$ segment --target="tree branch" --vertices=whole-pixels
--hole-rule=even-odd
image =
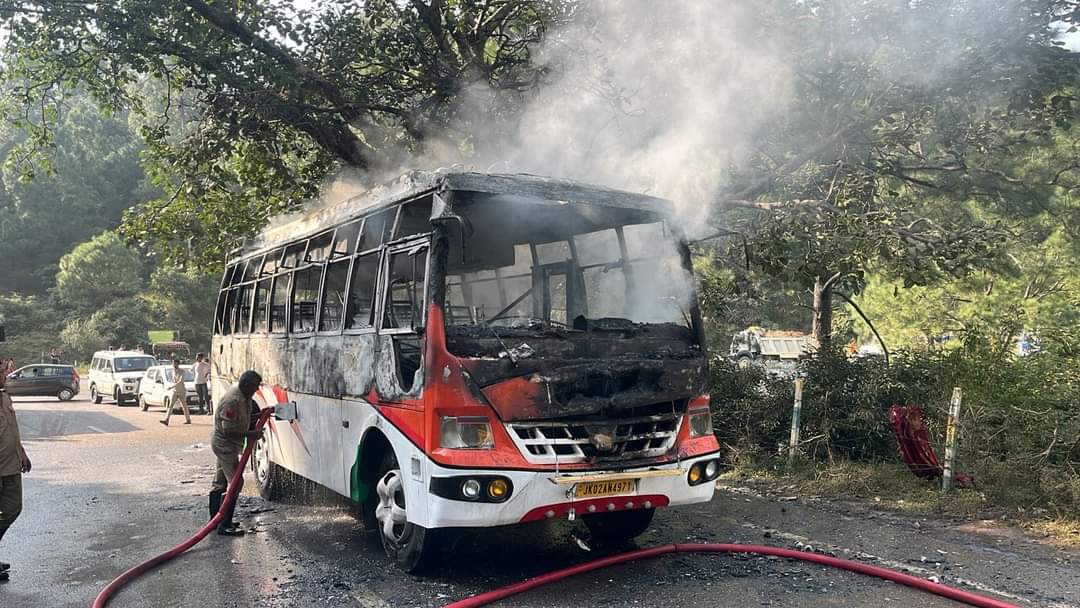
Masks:
[[[873,324],[855,302],[845,294],[841,292],[836,292],[844,301],[852,307],[867,324],[878,341],[883,351],[885,359],[886,365],[889,365],[890,359],[890,354],[886,344]]]

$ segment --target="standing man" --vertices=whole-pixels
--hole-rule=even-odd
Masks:
[[[200,406],[202,412],[206,414],[211,414],[208,384],[211,367],[209,362],[206,358],[203,353],[197,353],[194,365],[194,383]]]
[[[168,427],[170,417],[177,403],[180,404],[185,416],[185,424],[191,424],[190,413],[187,402],[184,370],[180,368],[179,360],[173,359],[172,376],[171,396],[166,403],[166,417],[158,422]]]
[[[31,462],[22,446],[15,411],[10,397],[2,388],[7,375],[11,370],[6,366],[0,376],[0,540],[21,513],[22,507],[22,492],[21,475],[31,471]],[[10,564],[0,562],[0,582],[8,581]]]
[[[216,472],[209,498],[209,508],[211,520],[220,509],[229,484],[239,465],[239,457],[244,445],[244,440],[255,441],[261,437],[262,431],[251,430],[252,413],[259,410],[252,398],[261,385],[262,377],[252,369],[241,374],[238,385],[230,389],[218,403],[214,418],[214,429],[210,445],[216,457]],[[217,527],[218,535],[241,536],[245,533],[233,521],[235,501]],[[242,472],[238,483],[242,486]]]

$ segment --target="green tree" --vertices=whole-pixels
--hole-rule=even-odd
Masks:
[[[0,294],[0,322],[5,328],[6,342],[0,344],[0,358],[14,357],[18,365],[40,361],[44,354],[62,345],[57,337],[62,321],[44,297],[32,295],[8,294]]]
[[[8,124],[0,126],[0,154],[12,160],[0,178],[0,259],[7,260],[0,282],[0,290],[44,294],[54,283],[57,261],[73,246],[104,230],[115,229],[119,224],[122,210],[151,195],[140,190],[145,177],[137,159],[141,146],[129,130],[125,115],[110,117],[101,115],[86,95],[74,94],[56,125],[47,168],[30,177],[29,169],[7,154],[26,140],[26,133]]]
[[[110,340],[92,327],[88,319],[76,319],[66,325],[60,333],[59,338],[64,346],[66,355],[73,361],[89,361],[92,357],[94,352],[109,348]]]
[[[133,297],[146,287],[146,265],[139,253],[126,246],[115,232],[104,232],[90,240],[77,246],[61,258],[54,291],[59,304],[79,317],[88,316],[98,309],[120,300]]]
[[[208,352],[213,328],[212,321],[220,284],[220,276],[204,273],[194,270],[182,270],[166,266],[159,266],[151,276],[150,287],[143,297],[154,308],[154,322],[158,324],[153,329],[172,329],[180,340],[187,341],[196,352]]]
[[[270,215],[289,209],[314,193],[322,179],[337,165],[370,168],[400,160],[400,150],[415,152],[449,135],[451,146],[467,145],[475,117],[461,114],[455,100],[472,86],[483,86],[497,97],[492,107],[506,107],[541,80],[545,68],[533,64],[531,51],[549,27],[570,15],[574,3],[564,0],[381,0],[359,3],[346,0],[329,0],[301,9],[289,0],[242,0],[234,3],[199,0],[106,0],[101,2],[13,0],[0,13],[0,25],[8,32],[0,76],[9,88],[7,112],[31,132],[14,158],[28,158],[51,142],[61,106],[56,91],[74,86],[83,87],[106,110],[130,110],[140,115],[150,177],[166,194],[126,218],[126,234],[133,239],[159,241],[167,255],[219,263],[232,237],[247,235]]]
[[[1075,89],[1080,77],[1080,60],[1057,44],[1059,19],[1075,22],[1080,10],[1074,1],[1026,2],[960,0],[939,3],[883,2],[866,3],[772,2],[774,32],[794,49],[790,62],[795,74],[792,107],[759,135],[758,153],[735,176],[717,223],[747,233],[753,241],[754,263],[766,272],[813,294],[813,333],[824,345],[832,336],[833,295],[858,293],[874,270],[913,286],[964,277],[975,269],[1005,270],[1009,231],[982,213],[989,209],[1029,213],[1080,187],[1080,170],[1073,147],[1061,148],[1077,112]],[[1017,158],[1042,158],[1038,171],[1021,171]]]

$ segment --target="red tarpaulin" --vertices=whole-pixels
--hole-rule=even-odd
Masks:
[[[902,459],[915,476],[926,479],[935,479],[941,477],[944,471],[933,449],[925,424],[921,407],[913,405],[909,406],[894,405],[889,410],[890,425],[898,441]],[[954,474],[955,487],[971,487],[974,481],[969,475]]]

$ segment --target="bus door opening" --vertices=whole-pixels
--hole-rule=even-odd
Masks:
[[[391,250],[389,254],[383,321],[383,331],[391,336],[398,382],[402,393],[413,393],[422,383],[421,362],[425,306],[425,292],[429,246],[427,241],[409,243]]]

